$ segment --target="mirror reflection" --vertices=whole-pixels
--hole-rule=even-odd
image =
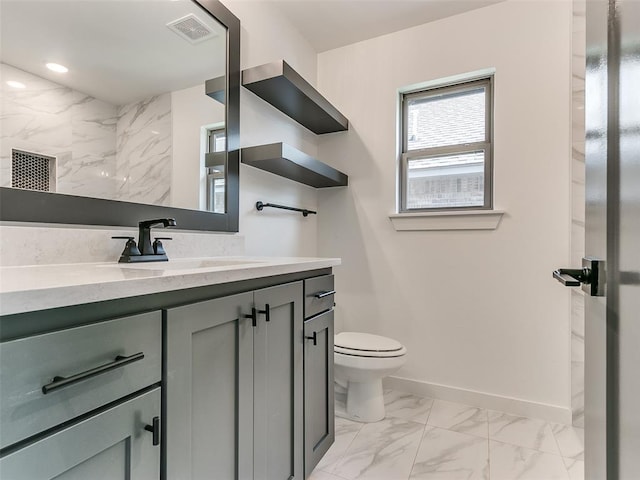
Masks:
[[[0,186],[225,213],[225,165],[226,29],[192,0],[127,0],[57,1],[3,0],[1,6],[0,94]]]

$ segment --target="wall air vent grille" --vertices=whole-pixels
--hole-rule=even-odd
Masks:
[[[52,191],[52,180],[55,163],[55,158],[35,153],[12,149],[12,187],[16,188],[49,192]]]
[[[203,22],[193,14],[190,14],[167,24],[167,27],[193,44],[199,43],[217,35]]]

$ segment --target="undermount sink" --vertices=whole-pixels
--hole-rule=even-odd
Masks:
[[[205,269],[235,266],[266,263],[261,261],[251,260],[229,259],[218,259],[180,259],[161,262],[121,263],[114,265],[108,265],[128,269],[163,270],[192,270]]]

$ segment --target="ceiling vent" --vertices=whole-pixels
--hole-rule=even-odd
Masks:
[[[196,44],[216,36],[212,29],[193,14],[189,14],[174,21],[167,24],[166,26],[177,34],[191,43]]]

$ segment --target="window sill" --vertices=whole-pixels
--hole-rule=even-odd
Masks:
[[[505,212],[500,210],[470,210],[468,211],[429,212],[391,214],[389,217],[396,231],[461,230],[496,230]]]

